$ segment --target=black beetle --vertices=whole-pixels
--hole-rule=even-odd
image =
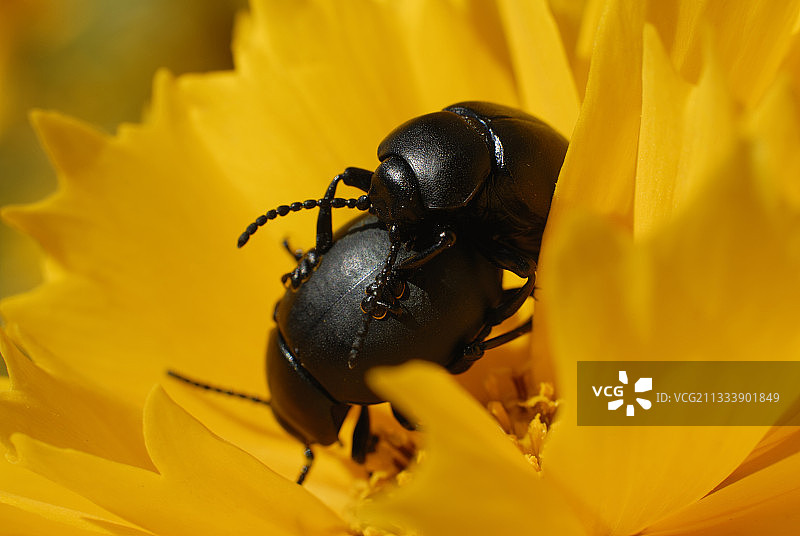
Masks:
[[[303,257],[294,271],[284,276],[284,282],[296,289],[305,281],[331,247],[333,239],[331,208],[346,207],[370,211],[390,227],[392,252],[386,259],[385,267],[360,303],[364,318],[351,349],[350,366],[361,350],[370,319],[383,317],[394,302],[390,288],[405,277],[401,272],[407,273],[425,264],[455,243],[457,237],[473,244],[496,266],[527,279],[522,287],[508,293],[489,315],[485,330],[475,340],[485,337],[491,328],[513,315],[532,292],[542,237],[556,183],[567,149],[567,140],[541,120],[514,108],[485,102],[463,102],[413,119],[397,127],[378,146],[378,156],[381,162],[375,171],[350,167],[333,179],[322,199],[283,205],[259,217],[239,236],[238,246],[242,247],[259,227],[271,219],[299,210],[319,207],[316,246]],[[368,193],[356,199],[334,198],[339,181]],[[399,242],[415,247],[415,254],[395,261]],[[475,359],[480,358],[480,345],[471,345],[464,350]]]
[[[366,290],[384,267],[385,252],[392,242],[385,226],[375,216],[363,216],[338,233],[326,255],[326,261],[297,289],[288,290],[276,306],[274,316],[276,324],[269,337],[266,360],[267,378],[271,397],[269,401],[200,383],[173,372],[169,375],[200,387],[269,404],[277,420],[288,432],[304,443],[307,461],[297,481],[303,483],[313,461],[312,444],[328,445],[338,441],[339,430],[351,406],[360,406],[360,414],[353,434],[352,458],[363,463],[370,445],[369,406],[384,401],[368,388],[363,375],[373,366],[397,365],[415,359],[431,360],[455,373],[465,371],[473,361],[465,357],[464,347],[477,344],[483,349],[496,347],[530,331],[530,320],[516,329],[485,341],[487,315],[503,299],[502,271],[483,256],[468,242],[461,242],[409,274],[395,303],[396,313],[379,322],[365,335],[358,362],[352,367],[348,366],[352,334],[361,324],[361,315],[357,310]],[[403,416],[394,411],[399,423],[412,427]],[[406,251],[398,254],[401,260],[417,252]]]

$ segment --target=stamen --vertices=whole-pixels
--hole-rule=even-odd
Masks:
[[[490,399],[486,406],[489,411],[537,471],[541,470],[540,452],[557,410],[558,403],[555,397],[553,384],[546,382],[536,382],[530,369],[517,373],[507,369],[495,369],[484,382]]]
[[[372,425],[371,431],[375,439],[375,444],[367,456],[364,467],[368,475],[367,481],[358,481],[359,495],[363,498],[369,497],[389,487],[395,487],[402,484],[412,477],[407,469],[419,461],[423,452],[419,447],[421,437],[419,432],[406,430],[393,418],[387,405],[371,406]],[[352,424],[352,420],[345,425],[342,437],[348,437],[349,428]]]

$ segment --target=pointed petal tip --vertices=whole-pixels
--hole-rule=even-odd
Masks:
[[[77,174],[94,162],[107,143],[108,137],[103,133],[88,124],[57,112],[38,110],[33,110],[30,115],[31,123],[56,170],[67,175]]]

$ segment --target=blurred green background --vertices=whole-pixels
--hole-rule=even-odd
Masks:
[[[247,7],[244,0],[0,0],[0,205],[27,203],[43,198],[55,188],[55,176],[27,119],[32,108],[57,110],[95,125],[112,134],[120,122],[138,122],[150,97],[152,78],[157,69],[165,67],[175,74],[228,69],[232,67],[230,45],[235,13]],[[41,279],[41,255],[35,243],[4,224],[0,224],[0,298],[22,292],[35,286]]]

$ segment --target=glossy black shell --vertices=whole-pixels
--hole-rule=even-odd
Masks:
[[[467,244],[458,244],[422,268],[415,271],[407,282],[406,296],[401,300],[403,314],[371,322],[365,343],[352,370],[346,366],[354,338],[363,323],[360,308],[366,286],[374,281],[384,262],[389,246],[388,232],[373,217],[367,216],[345,228],[313,276],[296,291],[287,291],[277,309],[276,321],[279,329],[292,353],[307,371],[315,377],[336,400],[353,404],[370,404],[382,401],[365,386],[364,372],[375,365],[397,365],[413,359],[424,359],[445,366],[459,357],[463,347],[475,337],[484,325],[486,312],[501,300],[501,272]]]
[[[460,242],[411,274],[402,303],[402,314],[371,321],[364,344],[352,369],[347,364],[354,339],[364,322],[360,307],[367,286],[374,281],[384,262],[390,244],[387,230],[372,215],[358,219],[341,231],[319,267],[298,290],[288,290],[276,308],[277,327],[270,339],[267,358],[267,371],[274,413],[284,426],[304,441],[325,444],[334,441],[348,404],[376,404],[383,401],[367,387],[364,377],[366,371],[374,366],[395,365],[415,359],[427,360],[446,366],[462,357],[464,348],[483,329],[487,312],[499,303],[502,295],[501,272],[469,243]],[[401,249],[400,258],[412,254]]]

